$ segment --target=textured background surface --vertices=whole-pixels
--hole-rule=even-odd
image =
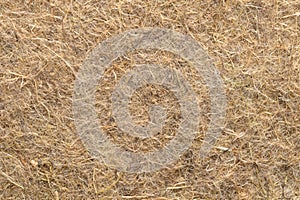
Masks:
[[[92,1],[10,1],[0,0],[0,199],[179,199],[299,199],[300,193],[299,139],[300,127],[300,5],[298,0],[276,1],[176,1]],[[191,36],[198,41],[212,58],[225,83],[228,101],[226,125],[221,138],[205,160],[199,160],[198,154],[209,117],[206,113],[209,100],[205,87],[193,84],[197,80],[201,79],[191,67],[183,67],[186,63],[168,52],[133,52],[127,56],[115,61],[100,83],[97,97],[99,120],[112,139],[126,149],[133,151],[147,151],[151,148],[155,148],[168,142],[176,128],[178,105],[175,97],[166,90],[158,86],[149,86],[138,91],[132,98],[132,113],[140,112],[141,116],[136,116],[137,124],[148,120],[144,107],[147,103],[155,101],[170,106],[172,113],[166,128],[170,130],[168,134],[142,141],[114,131],[115,124],[109,119],[110,105],[108,97],[117,80],[135,63],[154,61],[164,63],[181,72],[190,81],[199,97],[199,102],[204,114],[201,119],[203,123],[198,136],[189,151],[176,163],[168,168],[155,173],[127,174],[109,168],[92,158],[77,136],[72,115],[72,94],[75,75],[90,51],[100,42],[112,35],[134,28],[159,27],[172,29]],[[148,97],[141,102],[139,96]]]

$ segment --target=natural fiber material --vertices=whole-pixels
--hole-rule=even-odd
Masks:
[[[297,0],[279,1],[168,1],[64,1],[10,1],[0,0],[0,199],[266,199],[297,199],[300,195],[299,165],[300,101],[300,4]],[[200,116],[200,132],[189,149],[176,163],[156,172],[135,174],[120,172],[108,167],[91,156],[77,134],[73,119],[72,102],[75,76],[89,54],[99,43],[112,36],[132,29],[146,27],[159,27],[173,30],[192,37],[201,44],[220,72],[225,85],[227,100],[227,112],[225,120],[225,128],[220,138],[204,160],[198,156],[210,118],[209,109],[210,99],[205,84],[199,84],[201,77],[185,60],[169,52],[155,51],[135,51],[114,61],[109,69],[105,71],[96,93],[96,108],[102,128],[112,141],[128,151],[146,152],[165,146],[176,134],[177,122],[180,117],[178,98],[167,89],[158,85],[149,85],[139,89],[132,95],[129,110],[137,124],[143,125],[149,120],[147,108],[149,104],[163,104],[168,108],[167,123],[163,128],[165,133],[148,139],[137,139],[116,129],[117,125],[111,118],[112,114],[111,104],[109,96],[120,79],[129,70],[138,64],[153,63],[167,66],[179,72],[189,82],[197,96],[201,111]]]

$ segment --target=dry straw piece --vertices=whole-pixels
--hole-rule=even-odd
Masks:
[[[84,1],[76,0],[48,1],[16,0],[12,1],[0,0],[0,183],[0,199],[298,199],[300,189],[300,145],[300,21],[299,16],[300,4],[298,0],[260,1],[237,0],[229,1],[169,1]],[[110,167],[92,157],[77,134],[72,109],[72,100],[76,75],[90,53],[100,42],[134,28],[157,27],[172,30],[191,37],[200,44],[211,58],[225,85],[227,100],[227,107],[224,130],[205,159],[200,158],[199,154],[211,117],[209,91],[203,78],[189,62],[171,52],[155,50],[138,50],[128,53],[113,61],[99,81],[95,97],[95,106],[101,128],[113,143],[130,152],[151,152],[166,146],[176,135],[181,117],[179,100],[169,89],[156,84],[149,84],[136,90],[131,97],[128,109],[133,121],[144,127],[151,119],[148,105],[162,105],[166,110],[165,123],[160,134],[147,138],[138,138],[119,129],[112,112],[111,95],[122,78],[136,66],[154,64],[176,71],[188,82],[197,97],[199,108],[199,131],[190,148],[174,163],[158,171],[145,173],[126,173]]]

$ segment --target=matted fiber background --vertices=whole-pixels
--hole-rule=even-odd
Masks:
[[[296,0],[272,0],[268,1],[220,0],[194,1],[175,0],[135,1],[99,1],[51,0],[45,1],[35,0],[0,0],[0,199],[263,199],[300,199],[300,15],[300,2]],[[201,160],[198,155],[210,115],[203,115],[199,135],[191,147],[177,162],[165,169],[152,173],[130,174],[114,170],[91,157],[76,133],[72,111],[72,98],[75,75],[89,53],[97,44],[113,35],[135,28],[158,27],[171,29],[191,36],[201,44],[219,70],[225,84],[228,101],[225,130],[206,159]],[[155,61],[168,65],[181,72],[190,81],[199,97],[199,102],[204,114],[210,101],[205,87],[192,84],[201,79],[192,67],[181,67],[185,61],[167,52],[142,51],[131,53],[125,57],[115,61],[102,80],[97,91],[97,104],[99,119],[104,129],[116,143],[131,151],[148,151],[152,148],[158,148],[168,142],[175,133],[179,107],[174,96],[162,87],[150,85],[138,91],[132,98],[131,111],[136,118],[137,122],[142,124],[148,120],[145,105],[156,102],[170,106],[172,113],[167,125],[170,129],[169,135],[160,135],[156,138],[143,141],[112,131],[115,125],[110,120],[110,102],[108,97],[117,81],[134,63]],[[144,97],[142,103],[139,97]]]

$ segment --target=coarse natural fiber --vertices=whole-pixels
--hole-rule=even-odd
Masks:
[[[300,2],[296,0],[272,0],[268,1],[224,0],[187,1],[183,0],[150,1],[132,0],[108,1],[56,0],[0,0],[0,199],[185,199],[300,199],[300,25]],[[188,81],[197,95],[201,111],[199,134],[187,152],[175,163],[159,171],[146,173],[125,173],[111,168],[93,157],[88,151],[77,134],[72,109],[73,88],[77,73],[89,54],[99,43],[112,36],[132,29],[145,27],[157,27],[169,29],[188,35],[201,44],[219,71],[225,85],[227,98],[227,111],[224,129],[221,136],[205,159],[199,158],[199,153],[209,120],[209,106],[210,101],[207,89],[204,84],[198,84],[201,77],[185,60],[169,52],[151,50],[147,51],[135,51],[114,61],[101,80],[96,95],[96,106],[101,127],[114,143],[129,151],[147,152],[162,147],[174,137],[180,116],[179,105],[175,95],[160,85],[151,85],[138,89],[132,97],[129,109],[136,123],[142,125],[149,120],[147,108],[148,104],[163,104],[169,109],[166,123],[162,133],[146,139],[139,139],[120,131],[112,118],[110,96],[120,78],[137,64],[148,63],[162,64],[180,72]]]

